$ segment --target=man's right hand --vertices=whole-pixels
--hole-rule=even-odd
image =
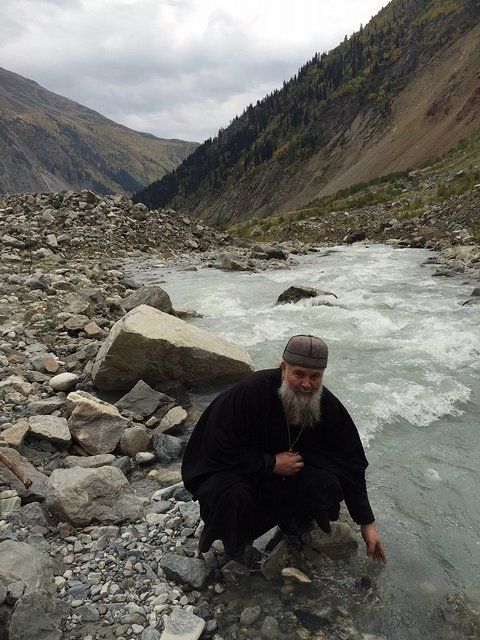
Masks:
[[[292,476],[302,469],[304,465],[302,456],[297,453],[291,452],[282,452],[275,455],[276,463],[273,472],[276,474],[283,476]]]

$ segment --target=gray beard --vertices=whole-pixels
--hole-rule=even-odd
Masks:
[[[302,397],[296,394],[285,378],[282,382],[278,392],[283,408],[288,423],[310,428],[314,425],[314,423],[319,421],[321,416],[321,404],[322,386],[310,397]]]

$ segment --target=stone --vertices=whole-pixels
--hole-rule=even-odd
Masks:
[[[185,527],[195,528],[198,523],[200,519],[200,510],[199,503],[195,501],[191,501],[187,502],[178,504],[178,508],[183,520]]]
[[[242,625],[249,626],[255,624],[262,614],[262,610],[260,606],[256,605],[256,606],[247,607],[243,609],[240,615],[240,622]]]
[[[165,624],[165,628],[161,636],[161,640],[198,640],[202,633],[206,623],[203,619],[190,612],[183,610],[179,608],[175,608],[172,613],[167,619]]]
[[[8,377],[4,380],[0,381],[0,400],[4,399],[5,395],[13,391],[17,392],[26,397],[32,393],[33,388],[32,384],[20,377],[15,375],[13,375]]]
[[[154,627],[148,626],[142,632],[140,636],[140,640],[158,640],[162,637],[161,636],[160,632],[156,629]]]
[[[66,329],[75,332],[83,330],[84,326],[88,324],[89,320],[88,316],[79,314],[77,315],[72,315],[69,319],[65,321],[64,325]]]
[[[185,422],[188,415],[186,411],[181,407],[176,407],[171,408],[166,415],[162,419],[158,428],[157,426],[156,432],[161,431],[167,431],[173,428],[182,426]]]
[[[47,415],[52,413],[52,412],[63,408],[64,404],[64,399],[54,396],[52,397],[34,401],[29,404],[28,409],[30,415]]]
[[[22,419],[13,426],[0,432],[0,441],[4,443],[8,446],[13,448],[19,450],[22,444],[24,439],[28,432],[29,428],[28,420]]]
[[[130,520],[137,520],[140,516],[143,506],[143,500],[136,496],[123,473],[117,468],[110,466],[99,467],[101,468],[87,469],[76,467],[69,469],[55,469],[50,476],[46,502],[50,512],[59,518],[76,526],[85,526],[95,521],[103,524],[112,523],[119,523]]]
[[[181,476],[179,472],[173,469],[155,469],[148,475],[153,474],[153,478],[161,487],[166,488],[170,488],[174,486],[178,486],[181,482]]]
[[[51,355],[47,355],[40,360],[44,370],[48,373],[56,373],[60,367],[60,363],[56,357]]]
[[[479,306],[480,304],[480,298],[476,297],[478,298],[473,298],[468,300],[465,302],[464,302],[462,306]]]
[[[129,421],[122,417],[116,407],[93,396],[83,391],[71,392],[67,397],[67,409],[71,411],[68,424],[73,437],[88,453],[95,455],[113,452],[119,441]]]
[[[119,443],[119,448],[121,453],[132,457],[139,453],[148,449],[150,445],[150,437],[145,427],[138,425],[140,426],[133,426],[124,430]]]
[[[44,512],[41,506],[38,502],[33,502],[26,504],[20,509],[19,518],[21,523],[29,528],[35,527],[41,527],[47,530],[48,528],[48,523]]]
[[[71,442],[71,436],[67,421],[65,418],[51,415],[40,415],[36,416],[32,416],[28,419],[29,433],[38,438],[47,440],[53,443],[64,446],[68,446]]]
[[[229,271],[252,271],[252,268],[240,261],[236,256],[232,254],[227,252],[220,256],[220,268]]]
[[[62,634],[56,625],[54,616],[55,606],[55,590],[52,561],[48,555],[26,543],[6,540],[0,543],[0,583],[4,582],[6,586],[22,582],[25,586],[15,603],[13,611],[5,637],[11,640],[30,640],[35,637],[44,640],[60,640]]]
[[[286,567],[281,570],[281,575],[283,579],[287,582],[294,582],[300,584],[309,584],[313,581],[301,571],[293,567]]]
[[[88,456],[67,456],[63,459],[63,463],[66,468],[78,467],[89,468],[95,468],[103,466],[111,465],[116,459],[115,455],[111,454],[98,454],[100,455]]]
[[[274,640],[280,638],[281,636],[278,624],[278,621],[274,617],[267,615],[264,619],[261,629],[261,634],[263,638]]]
[[[139,380],[131,390],[114,404],[119,410],[126,409],[144,417],[150,416],[162,404],[164,404],[164,399],[168,397],[161,392],[153,389],[147,384],[143,380]]]
[[[135,461],[141,466],[150,464],[154,462],[156,457],[154,453],[149,451],[142,451],[144,452],[140,452],[135,455]]]
[[[5,517],[19,510],[21,505],[21,499],[17,496],[14,497],[0,498],[0,516]]]
[[[279,527],[275,526],[264,534],[258,538],[254,541],[252,546],[260,552],[265,554],[269,552],[283,539],[283,535]]]
[[[48,477],[39,471],[25,458],[14,449],[9,447],[2,447],[2,453],[12,461],[33,482],[28,489],[23,484],[6,466],[0,464],[0,485],[8,485],[17,492],[24,502],[28,502],[36,500],[44,501],[47,491]]]
[[[56,392],[63,391],[68,391],[74,387],[79,379],[78,375],[71,373],[60,373],[49,380],[48,384],[52,390]]]
[[[321,296],[332,296],[337,297],[334,293],[320,290],[310,287],[302,285],[294,285],[285,290],[277,299],[276,304],[295,303],[303,299]]]
[[[99,388],[105,390],[128,390],[141,379],[151,386],[164,380],[182,378],[184,382],[195,387],[202,387],[235,382],[253,370],[253,363],[245,350],[211,333],[148,306],[142,305],[129,312],[114,325],[98,353],[92,369],[93,383]]]
[[[165,434],[160,432],[161,433],[155,433],[152,437],[151,443],[152,447],[155,452],[157,460],[163,464],[167,464],[175,460],[181,455],[184,444],[182,440],[179,438]]]
[[[95,321],[91,321],[84,326],[83,329],[87,337],[94,338],[100,338],[104,336],[105,332]]]
[[[74,292],[70,292],[65,296],[64,300],[66,307],[65,311],[75,315],[86,315],[88,316],[91,311],[91,303],[80,295]]]
[[[262,573],[267,580],[272,580],[279,577],[288,560],[288,550],[286,542],[283,540],[277,544],[273,550],[261,563],[261,569]]]
[[[347,523],[338,522],[331,522],[331,534],[324,533],[320,528],[316,528],[305,534],[303,540],[305,544],[311,547],[316,551],[325,554],[330,557],[336,558],[339,555],[353,551],[358,547],[358,539],[355,533]]]
[[[480,287],[475,287],[470,295],[472,297],[480,297]]]
[[[166,313],[171,314],[173,309],[170,297],[159,285],[146,285],[142,286],[133,293],[128,296],[122,301],[122,305],[127,312],[141,305],[146,305]]]
[[[159,559],[159,565],[169,579],[186,584],[195,589],[202,589],[205,585],[210,575],[210,571],[203,559],[197,558],[191,558],[170,553],[168,553]]]

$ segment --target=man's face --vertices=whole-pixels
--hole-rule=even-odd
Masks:
[[[290,388],[294,391],[297,396],[307,398],[312,396],[315,392],[319,390],[322,385],[324,370],[301,367],[297,365],[289,364],[281,362],[282,382],[286,380]]]

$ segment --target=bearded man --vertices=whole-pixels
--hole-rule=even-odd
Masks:
[[[365,480],[367,462],[357,429],[344,406],[322,383],[328,356],[327,346],[320,338],[308,335],[299,335],[291,337],[285,348],[280,367],[253,373],[217,397],[203,413],[189,440],[182,465],[182,474],[185,486],[199,502],[204,528],[199,544],[199,551],[206,552],[215,540],[221,539],[230,558],[240,558],[248,544],[277,524],[290,541],[301,547],[301,534],[312,526],[314,520],[325,533],[331,532],[330,521],[338,520],[340,504],[343,499],[352,518],[360,527],[369,554],[374,560],[385,563],[386,559],[369,502]]]

